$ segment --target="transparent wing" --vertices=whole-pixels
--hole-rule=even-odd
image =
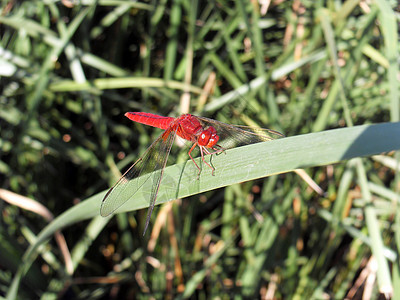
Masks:
[[[284,137],[284,135],[276,131],[268,129],[253,127],[234,125],[224,123],[211,119],[196,116],[196,117],[202,125],[204,129],[212,125],[215,128],[219,137],[218,145],[225,149],[228,149],[245,145],[268,141]]]
[[[150,204],[148,211],[144,233],[146,232],[155,203],[161,180],[168,158],[172,145],[176,135],[176,130],[166,130],[162,135],[158,137],[140,158],[128,169],[108,192],[103,199],[100,211],[101,216],[105,217],[110,215],[114,212],[138,192],[145,184],[148,180],[152,179],[151,191],[148,200]]]

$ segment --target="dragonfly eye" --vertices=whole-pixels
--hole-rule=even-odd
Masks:
[[[197,142],[199,146],[207,146],[212,135],[212,134],[207,128],[207,130],[203,130],[200,134],[198,138]]]
[[[206,147],[210,148],[214,147],[217,143],[219,139],[219,137],[216,133],[212,133],[210,138],[209,139],[207,144]]]
[[[219,139],[219,137],[214,127],[211,126],[205,130],[202,131],[199,136],[197,142],[199,146],[204,146],[210,148],[211,148],[214,146],[215,146]]]

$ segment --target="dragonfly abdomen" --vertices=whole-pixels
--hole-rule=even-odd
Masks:
[[[124,114],[127,117],[131,120],[139,123],[155,127],[162,129],[167,129],[175,119],[176,118],[160,116],[155,114],[142,112],[128,112]]]

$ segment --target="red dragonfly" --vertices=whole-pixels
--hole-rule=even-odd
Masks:
[[[213,166],[205,161],[204,154],[212,155],[234,147],[272,140],[284,136],[280,133],[272,130],[227,124],[214,120],[189,114],[184,114],[177,118],[161,116],[149,113],[141,112],[128,112],[124,115],[133,121],[165,130],[151,145],[139,159],[130,167],[107,193],[103,199],[100,212],[103,217],[109,216],[132,197],[136,192],[140,190],[147,181],[152,177],[153,183],[151,189],[149,202],[150,204],[147,215],[144,233],[146,232],[155,203],[163,174],[172,145],[176,135],[184,139],[189,141],[193,144],[188,153],[189,156],[199,170],[199,175],[201,170],[191,155],[192,151],[198,146],[199,147],[202,160],[212,171],[213,176],[215,170]]]

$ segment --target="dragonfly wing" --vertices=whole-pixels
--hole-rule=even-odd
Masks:
[[[150,203],[146,218],[146,221],[144,230],[143,235],[146,233],[155,204],[161,181],[167,162],[169,154],[171,150],[176,135],[177,129],[170,132],[167,131],[160,137],[165,141],[161,144],[163,145],[161,149],[156,150],[156,172],[154,172],[152,190],[151,189]]]
[[[218,145],[225,149],[228,149],[241,146],[262,142],[268,141],[284,137],[281,133],[273,130],[254,127],[243,126],[227,124],[225,123],[203,117],[197,117],[196,117],[202,125],[204,129],[212,125],[215,128],[219,137]]]
[[[146,223],[146,228],[147,228],[154,205],[166,163],[176,134],[176,130],[167,130],[160,136],[153,143],[146,151],[121,177],[105,196],[102,202],[100,213],[103,217],[109,216],[136,194],[145,184],[149,179],[153,180],[150,194],[148,192],[150,205]]]

